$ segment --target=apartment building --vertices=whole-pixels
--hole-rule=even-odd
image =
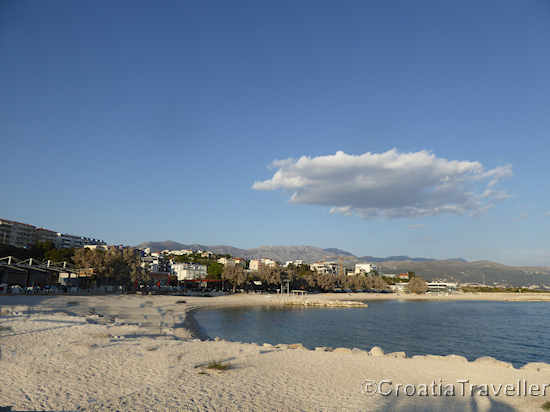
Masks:
[[[35,231],[35,242],[51,242],[55,244],[57,243],[58,237],[58,232],[57,232],[43,228],[36,228]]]
[[[5,219],[0,219],[0,243],[22,248],[27,248],[32,246],[35,241],[35,226]]]
[[[290,265],[299,266],[304,264],[304,261],[302,260],[292,260],[290,261],[286,261],[286,264],[285,262],[284,267],[288,267]]]
[[[80,248],[87,244],[96,245],[105,245],[106,243],[102,240],[86,237],[72,235],[61,233],[44,228],[38,228],[29,224],[4,219],[0,219],[0,244],[5,244],[21,248],[29,248],[39,242],[52,241],[57,248]]]
[[[358,275],[362,274],[365,275],[369,275],[377,271],[377,266],[373,264],[369,263],[359,263],[355,264],[355,269],[353,274]]]
[[[185,263],[172,263],[171,268],[172,274],[177,276],[178,281],[190,280],[201,279],[205,279],[207,275],[207,266],[205,265]]]
[[[330,274],[334,275],[338,274],[338,263],[333,261],[325,261],[323,262],[316,262],[310,265],[311,269],[316,272],[322,274]]]
[[[252,271],[259,271],[262,266],[269,267],[276,267],[277,263],[273,260],[269,258],[262,258],[260,259],[254,259],[250,260],[249,265],[249,269]]]

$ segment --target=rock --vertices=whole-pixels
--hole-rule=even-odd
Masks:
[[[521,368],[521,370],[533,371],[542,372],[550,372],[550,364],[539,362],[530,362],[532,363],[528,363]]]
[[[513,368],[513,365],[510,363],[498,360],[491,357],[485,356],[487,357],[481,357],[474,360],[474,363],[478,364],[491,365],[504,367],[509,368]]]
[[[348,353],[352,353],[352,350],[348,348],[340,347],[339,348],[335,348],[334,351],[335,352]]]
[[[403,359],[406,358],[406,353],[402,351],[398,352],[394,352],[386,354],[386,356],[390,357]]]
[[[376,346],[372,348],[371,349],[369,352],[371,356],[384,356],[384,352],[381,347]]]
[[[214,341],[219,342],[217,341],[221,341],[221,338],[220,337],[216,337],[215,336]]]
[[[272,348],[273,346],[272,344],[268,343],[263,343],[263,345],[261,346],[268,348]]]
[[[288,345],[286,344],[277,344],[276,347],[280,349],[288,349]]]
[[[296,343],[294,344],[290,344],[288,345],[288,349],[297,349],[308,350],[300,343]]]
[[[423,355],[415,355],[410,359],[425,359],[427,358]]]
[[[358,348],[353,348],[352,351],[353,354],[362,355],[370,356],[368,352]]]
[[[315,351],[320,351],[325,352],[330,350],[330,348],[322,346],[321,347],[317,347],[316,346]]]
[[[446,359],[468,363],[468,359],[463,356],[458,355],[454,354],[450,354],[445,357]]]
[[[439,360],[444,359],[447,357],[440,355],[435,355],[429,354],[424,356],[426,357],[424,358],[429,359],[435,359]]]

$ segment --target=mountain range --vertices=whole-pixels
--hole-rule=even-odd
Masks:
[[[199,250],[208,250],[218,254],[228,254],[235,257],[252,258],[270,258],[280,262],[299,260],[309,263],[321,260],[341,260],[346,266],[351,267],[356,263],[362,261],[377,263],[382,273],[398,273],[413,271],[427,280],[434,280],[438,279],[450,281],[491,284],[502,284],[512,286],[542,285],[550,286],[550,267],[510,266],[488,261],[479,261],[469,262],[463,258],[445,259],[441,260],[421,257],[397,256],[380,257],[368,256],[359,257],[347,251],[335,248],[322,248],[310,246],[262,246],[250,249],[244,249],[226,245],[211,246],[199,244],[185,244],[173,241],[143,242],[136,247],[143,248],[149,247],[154,253],[165,249],[176,250],[184,249]]]

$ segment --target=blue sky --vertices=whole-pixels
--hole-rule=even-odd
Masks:
[[[515,1],[225,2],[107,2],[35,2],[19,0],[0,3],[0,133],[2,154],[0,165],[0,216],[75,234],[96,236],[114,243],[136,244],[150,239],[253,247],[261,245],[308,245],[343,248],[359,255],[400,255],[489,259],[511,264],[550,265],[550,185],[548,179],[550,111],[550,4],[546,1]],[[394,215],[387,211],[410,209],[416,186],[431,193],[441,176],[441,167],[451,167],[445,160],[475,163],[466,185],[458,184],[438,202],[460,209],[460,214],[432,205],[423,212]],[[325,158],[329,166],[320,170],[324,178],[291,188],[289,181],[256,191],[253,183],[270,181],[279,168],[271,162],[288,158],[281,175],[307,180],[308,167]],[[479,199],[491,180],[482,174],[499,167],[510,167],[495,185],[506,199],[491,199],[487,211],[461,200]],[[399,167],[393,184],[384,184],[386,164],[375,164],[374,157],[394,149]],[[421,161],[432,153],[433,168],[402,163],[407,153]],[[347,184],[371,179],[378,186],[375,192],[365,186]],[[350,213],[329,213],[333,207],[349,206]],[[351,169],[349,165],[363,154],[366,163]],[[332,167],[338,151],[344,152],[343,163]],[[368,202],[375,203],[372,214],[362,207]],[[306,168],[295,166],[303,155]],[[297,191],[299,202],[289,200]]]

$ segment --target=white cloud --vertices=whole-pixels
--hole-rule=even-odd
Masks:
[[[463,214],[479,214],[493,206],[495,202],[509,197],[507,192],[495,188],[501,179],[512,175],[511,165],[485,170],[482,164],[476,161],[459,161],[440,158],[427,151],[403,153],[394,149],[381,153],[366,153],[359,155],[352,155],[339,151],[333,155],[313,157],[303,156],[298,159],[275,160],[271,166],[275,172],[270,179],[255,182],[252,187],[257,190],[285,190],[290,192],[290,203],[323,205],[331,208],[329,212],[349,215],[355,214],[365,218],[381,216],[386,218],[429,216],[446,213]]]

